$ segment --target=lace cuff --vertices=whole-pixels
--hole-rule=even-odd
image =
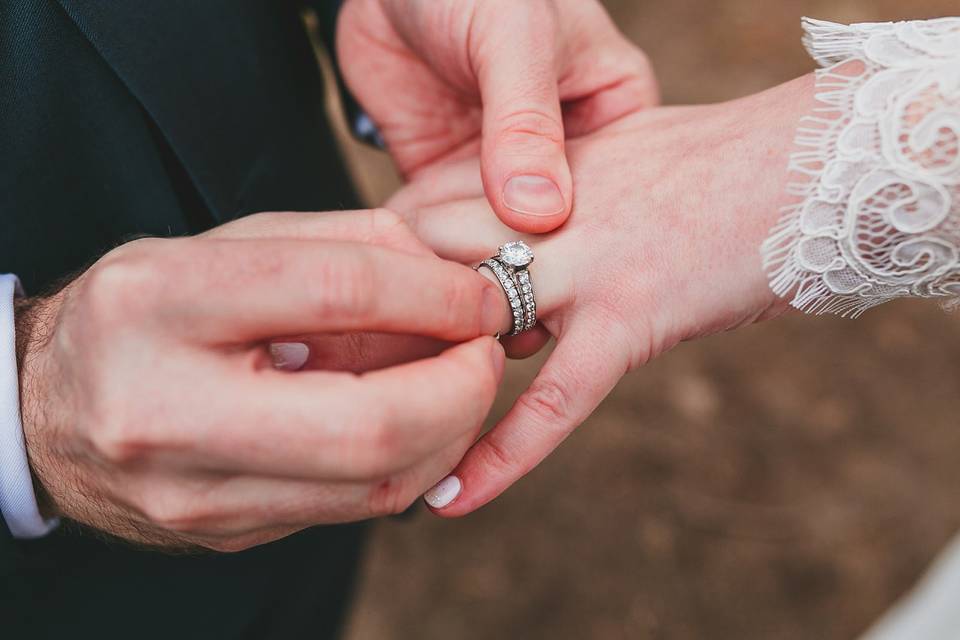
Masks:
[[[804,18],[805,46],[823,69],[817,72],[817,107],[801,123],[790,165],[793,180],[788,188],[793,201],[761,249],[773,291],[782,296],[792,295],[792,305],[807,312],[856,316],[871,307],[899,297],[940,297],[960,300],[960,17],[923,21],[843,25]]]

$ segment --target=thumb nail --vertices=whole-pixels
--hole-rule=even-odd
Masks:
[[[309,356],[309,347],[303,343],[273,343],[269,347],[273,362],[275,368],[287,371],[298,371],[305,365]]]
[[[503,190],[503,203],[510,209],[521,214],[539,216],[546,216],[555,215],[562,212],[566,205],[562,194],[556,183],[545,177],[533,175],[519,175],[509,179]]]

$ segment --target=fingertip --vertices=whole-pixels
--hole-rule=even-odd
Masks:
[[[446,519],[453,519],[463,517],[475,511],[484,505],[473,500],[466,489],[469,481],[465,479],[465,469],[460,467],[438,483],[424,494],[424,501],[429,510],[436,516]]]
[[[522,233],[542,234],[555,230],[564,224],[570,214],[572,199],[572,190],[569,179],[558,179],[548,175],[533,173],[523,173],[510,176],[504,181],[496,194],[489,198],[501,220],[512,229]]]
[[[498,385],[502,381],[505,365],[506,356],[504,348],[498,340],[491,338],[490,341],[491,342],[490,351],[495,379]]]
[[[482,371],[489,371],[493,373],[494,381],[498,386],[502,379],[506,357],[504,349],[496,338],[492,336],[482,336],[465,343],[454,346],[445,353],[447,356],[459,359],[470,368],[473,377]]]
[[[476,271],[486,282],[483,292],[481,326],[481,332],[486,335],[493,336],[508,331],[512,324],[511,310],[501,286],[489,269],[485,268]]]

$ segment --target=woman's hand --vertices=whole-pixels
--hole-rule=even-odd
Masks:
[[[114,250],[54,296],[29,300],[17,315],[24,433],[35,478],[46,495],[47,511],[124,538],[147,544],[235,550],[269,541],[311,525],[356,520],[401,511],[456,464],[475,439],[494,398],[502,369],[503,351],[490,336],[497,330],[501,292],[470,269],[433,257],[389,211],[328,214],[265,214],[249,217],[195,238],[137,240]],[[360,375],[319,368],[326,364],[321,357],[299,372],[276,370],[269,343],[298,344],[302,337],[367,331],[428,337],[441,341],[466,342],[435,357]],[[419,347],[402,343],[379,359],[403,360]],[[331,361],[348,364],[342,352]]]
[[[486,195],[498,217],[508,226],[530,233],[549,231],[564,223],[575,198],[564,149],[565,138],[591,132],[623,115],[658,103],[658,87],[647,58],[618,31],[597,0],[348,0],[342,11],[338,27],[337,46],[346,82],[379,127],[401,171],[410,178],[437,161],[479,153]]]
[[[646,111],[625,118],[595,134],[569,143],[569,155],[578,196],[572,216],[563,228],[543,238],[525,238],[537,254],[530,269],[543,325],[557,340],[557,347],[538,376],[499,425],[477,442],[455,471],[463,490],[449,506],[436,511],[445,516],[464,515],[492,499],[536,465],[593,411],[624,373],[639,366],[683,341],[742,326],[781,313],[787,306],[769,292],[758,249],[776,219],[786,180],[787,160],[797,121],[812,102],[812,80],[805,78],[756,96],[727,104]],[[471,264],[495,253],[496,246],[517,236],[490,215],[482,198],[436,205],[429,185],[413,185],[395,197],[389,206],[407,215],[420,237],[443,257]],[[476,170],[476,162],[464,161],[430,170],[430,181],[457,183],[465,190]],[[504,327],[510,326],[504,306]],[[475,176],[472,190],[480,192]]]

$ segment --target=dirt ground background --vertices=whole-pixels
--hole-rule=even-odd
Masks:
[[[440,521],[422,510],[409,520],[380,522],[374,530],[347,636],[348,640],[403,640],[516,638],[557,640],[591,638],[847,640],[856,637],[905,591],[960,527],[960,393],[960,317],[945,314],[932,304],[907,302],[873,311],[860,321],[797,317],[683,346],[623,381],[601,409],[534,473],[489,507],[461,521]],[[660,75],[666,103],[705,102],[737,97],[795,77],[813,68],[799,44],[799,16],[806,15],[841,21],[865,21],[957,15],[960,5],[954,0],[787,0],[606,0],[620,27],[651,54]],[[357,177],[375,200],[390,190],[394,180],[384,159],[360,152]],[[512,365],[497,411],[501,415],[543,360]]]

